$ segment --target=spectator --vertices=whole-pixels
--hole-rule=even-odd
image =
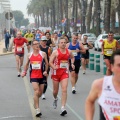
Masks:
[[[5,47],[8,52],[9,44],[9,39],[11,38],[11,34],[10,36],[8,29],[5,34]]]

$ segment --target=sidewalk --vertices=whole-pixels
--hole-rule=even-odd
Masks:
[[[14,50],[12,50],[12,52],[7,51],[7,52],[4,53],[3,50],[4,47],[5,49],[5,43],[4,39],[0,41],[0,56],[5,55],[13,54],[14,52]],[[10,41],[9,47],[11,47],[11,45],[13,42],[13,38],[11,38]]]

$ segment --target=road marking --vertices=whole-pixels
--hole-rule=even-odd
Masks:
[[[4,119],[17,118],[24,118],[26,116],[8,116],[6,117],[1,117],[0,120]]]
[[[76,113],[74,109],[71,108],[69,104],[66,104],[66,105],[69,109],[79,120],[83,120],[83,118]],[[49,85],[48,88],[51,92],[53,91],[51,87]],[[58,97],[61,101],[61,98],[58,94]]]
[[[29,84],[27,77],[26,76],[23,78],[26,90],[28,98],[31,111],[33,119],[34,120],[40,120],[40,118],[36,117],[35,114],[35,110],[33,106],[33,102],[34,104],[33,99],[33,98],[31,90]]]

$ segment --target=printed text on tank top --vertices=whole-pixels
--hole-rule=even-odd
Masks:
[[[120,93],[117,92],[114,87],[113,82],[112,80],[113,76],[106,76],[108,77],[104,77],[103,85],[102,90],[101,96],[99,97],[98,102],[102,108],[103,113],[106,118],[106,120],[120,120]]]
[[[68,49],[67,48],[65,53],[63,53],[59,50],[61,49],[56,50],[58,51],[58,55],[54,61],[54,65],[58,67],[58,69],[57,70],[53,70],[53,74],[55,75],[57,75],[55,74],[60,75],[64,72],[68,73],[69,63],[68,61],[70,56]]]
[[[31,70],[30,74],[31,72],[30,77],[33,78],[42,78],[43,77],[42,74],[42,68],[41,70],[43,58],[42,55],[42,51],[41,53],[40,51],[38,55],[34,55],[33,52],[32,52],[29,58],[30,62],[30,72]]]

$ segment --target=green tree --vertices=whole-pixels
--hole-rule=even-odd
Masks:
[[[12,11],[13,15],[14,15],[15,21],[16,26],[21,26],[21,22],[24,18],[24,16],[22,12],[18,10],[14,10],[16,11]]]
[[[27,17],[25,20],[24,18],[21,22],[22,27],[23,26],[27,26],[29,23],[29,19]]]

